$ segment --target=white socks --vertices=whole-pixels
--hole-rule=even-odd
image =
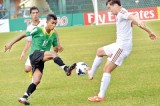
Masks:
[[[67,65],[60,66],[62,69],[65,69],[63,68]]]
[[[97,69],[100,65],[102,61],[102,57],[100,57],[96,56],[92,65],[91,70],[92,71],[89,71],[90,76],[92,76],[92,78]]]
[[[29,96],[25,91],[24,95]]]
[[[104,98],[105,94],[106,91],[110,83],[111,75],[110,73],[103,73],[102,79],[101,82],[100,91],[98,95],[98,97]]]

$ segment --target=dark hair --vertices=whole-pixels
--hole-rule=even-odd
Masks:
[[[39,13],[39,11],[38,7],[34,6],[30,8],[30,14],[31,14],[33,10],[38,10]]]
[[[121,6],[121,4],[120,0],[107,0],[106,3],[107,6],[109,2],[110,5],[119,4],[117,5]]]
[[[54,14],[48,14],[47,17],[47,21],[51,20],[52,19],[57,20],[57,16]]]

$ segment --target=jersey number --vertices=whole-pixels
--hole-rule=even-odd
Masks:
[[[44,48],[48,43],[48,41],[44,41],[42,45]]]

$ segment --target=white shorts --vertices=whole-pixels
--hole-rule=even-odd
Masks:
[[[130,50],[128,51],[127,51],[123,49],[117,45],[115,44],[117,43],[112,43],[112,44],[104,46],[103,49],[108,57],[108,60],[115,64],[119,66],[123,63],[124,59],[130,54]]]
[[[29,55],[26,61],[25,66],[31,66],[30,60]]]

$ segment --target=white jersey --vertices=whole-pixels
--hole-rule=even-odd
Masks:
[[[30,26],[29,24],[26,31],[28,32],[32,32],[33,29],[38,26],[38,27],[42,27],[46,25],[45,24],[43,21],[39,21],[41,22],[37,25],[33,25],[31,22]],[[29,36],[27,37],[26,38],[27,41],[32,41],[32,36]]]
[[[131,51],[132,47],[132,28],[131,23],[132,21],[128,19],[128,17],[130,14],[126,9],[122,8],[121,8],[120,12],[117,14],[116,21],[116,29],[117,27],[116,31],[117,29],[116,36],[117,34],[116,44],[118,45],[123,49],[129,51]]]

